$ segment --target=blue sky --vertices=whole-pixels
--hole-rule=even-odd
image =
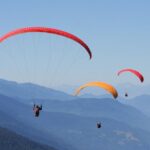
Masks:
[[[78,0],[72,1],[74,0],[44,0],[40,1],[36,0],[25,1],[13,0],[14,1],[2,0],[0,6],[0,34],[2,35],[10,30],[22,27],[31,26],[43,26],[52,27],[65,30],[74,34],[78,36],[86,42],[89,46],[93,54],[93,58],[91,61],[83,59],[82,65],[78,64],[78,70],[73,71],[72,75],[69,80],[64,74],[62,84],[76,84],[78,85],[90,81],[96,80],[108,82],[113,84],[117,84],[121,82],[126,82],[139,83],[137,79],[129,74],[125,75],[118,79],[116,76],[117,71],[123,68],[134,68],[141,71],[145,77],[145,85],[150,83],[149,59],[150,55],[150,45],[149,41],[150,37],[150,1],[146,0],[128,0],[124,1],[116,0],[90,0],[84,1]],[[70,47],[75,48],[75,46],[69,43]],[[56,78],[56,84],[59,84],[59,80],[58,82]],[[7,74],[12,74],[10,73],[8,69]],[[71,61],[70,57],[67,62]],[[59,78],[58,73],[56,76]],[[23,69],[24,65],[23,63],[22,67]],[[26,75],[24,79],[28,76]],[[49,78],[45,76],[44,78]],[[16,79],[18,78],[16,75]]]

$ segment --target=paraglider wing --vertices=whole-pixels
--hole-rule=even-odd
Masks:
[[[123,73],[126,72],[130,72],[137,76],[140,80],[142,83],[144,80],[144,78],[142,74],[136,70],[132,69],[122,69],[124,70],[120,70],[118,73],[118,76]]]
[[[104,89],[113,95],[114,98],[117,98],[118,96],[117,90],[112,86],[106,83],[97,81],[98,82],[90,82],[79,87],[76,91],[75,95],[77,95],[81,92],[80,91],[87,87],[96,86]]]
[[[43,32],[53,34],[59,35],[73,40],[74,41],[78,43],[85,48],[85,49],[89,55],[90,59],[92,58],[92,54],[90,49],[86,43],[76,36],[70,33],[57,29],[45,27],[25,27],[27,28],[22,28],[15,30],[12,31],[6,34],[1,37],[0,38],[0,42],[2,42],[8,38],[12,36],[25,33],[32,32]]]

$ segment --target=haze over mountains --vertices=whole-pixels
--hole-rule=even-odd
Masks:
[[[0,117],[1,121],[0,123],[0,127],[4,127],[18,134],[22,135],[31,140],[48,145],[56,149],[61,150],[94,150],[104,149],[107,150],[134,150],[132,149],[141,150],[150,150],[150,117],[144,114],[141,109],[136,108],[128,104],[123,104],[123,100],[118,99],[118,101],[111,98],[103,98],[99,99],[93,98],[82,98],[76,97],[76,98],[62,92],[50,89],[35,85],[29,84],[20,84],[8,81],[2,80],[0,82]],[[43,103],[43,110],[39,118],[35,118],[32,109],[33,101],[34,97],[36,102]],[[102,128],[98,129],[96,127],[96,122],[99,121],[102,123]],[[36,98],[31,94],[36,89],[38,88],[38,94]],[[143,95],[138,99],[142,103]],[[130,99],[126,102],[130,103]],[[42,95],[46,94],[45,97]],[[148,99],[147,102],[148,105]]]
[[[132,97],[132,98],[137,96],[144,95],[150,95],[150,85],[137,84],[125,83],[121,83],[117,85],[114,85],[114,86],[117,90],[119,94],[120,97],[124,97],[124,93],[127,92],[129,93],[130,97]],[[102,90],[99,90],[99,88],[87,88],[89,89],[84,89],[81,94],[80,96],[83,97],[87,98],[92,97],[93,99],[93,97],[97,98],[101,97],[101,98],[106,96],[106,92]],[[76,89],[80,86],[82,85],[60,85],[62,86],[58,86],[55,88],[61,91],[66,92],[69,94],[70,94],[74,93],[75,89]],[[107,96],[108,98],[108,95]]]
[[[48,98],[53,99],[63,99],[61,100],[65,99],[65,100],[73,98],[73,96],[71,96],[63,92],[55,90],[38,85],[33,84],[29,83],[19,83],[5,80],[1,79],[0,80],[0,93],[7,96],[20,98],[25,99],[39,98],[48,99]]]
[[[128,100],[122,99],[121,102],[128,105],[132,106],[136,108],[142,112],[146,115],[150,117],[150,106],[149,108],[150,104],[150,95],[140,95],[142,96],[138,96]]]

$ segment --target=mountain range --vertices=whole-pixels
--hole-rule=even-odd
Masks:
[[[21,97],[17,95],[18,90],[14,90],[12,96],[9,86],[13,87],[12,82],[6,81],[4,90],[1,81],[0,100],[0,105],[1,103],[0,112],[0,127],[5,128],[30,140],[40,143],[45,144],[58,150],[93,150],[97,150],[101,149],[108,150],[134,150],[132,149],[141,150],[150,150],[150,145],[149,141],[150,137],[150,120],[149,116],[144,114],[141,110],[135,107],[128,104],[122,102],[127,100],[118,99],[118,101],[111,98],[87,98],[73,97],[67,94],[63,93],[63,100],[61,96],[62,92],[46,88],[51,93],[47,92],[48,97],[42,97],[40,90],[46,90],[45,87],[40,86],[39,93],[38,97],[35,98],[31,97],[28,91],[32,84],[28,83],[19,85],[17,88],[20,89],[20,86],[22,87],[19,94]],[[32,107],[31,102],[36,101],[43,104],[43,109],[41,113],[39,118],[35,118],[32,111]],[[101,129],[96,128],[96,123],[101,121],[102,125]],[[51,98],[51,94],[57,92],[56,97]],[[26,91],[29,96],[26,98]],[[15,87],[19,83],[14,83]],[[39,85],[34,85],[34,87],[39,87]],[[24,94],[20,93],[24,90]]]

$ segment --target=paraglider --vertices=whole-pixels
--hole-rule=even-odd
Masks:
[[[144,77],[143,76],[139,71],[132,69],[126,68],[128,69],[124,69],[120,70],[117,74],[118,74],[118,76],[123,73],[128,72],[129,72],[136,76],[137,77],[139,77],[137,78],[141,81],[139,82],[144,82]],[[125,96],[126,97],[128,97],[128,93],[126,91]]]
[[[116,99],[118,96],[117,90],[111,85],[108,84],[103,82],[95,81],[97,82],[90,82],[85,84],[81,86],[76,90],[75,95],[78,95],[82,89],[83,90],[85,88],[93,86],[99,87],[104,89],[110,93],[111,93],[114,98]]]
[[[33,109],[35,116],[35,117],[39,117],[40,113],[40,112],[42,109],[42,105],[39,106],[39,105],[34,104]]]
[[[128,97],[128,93],[125,93],[125,97]]]
[[[130,72],[135,75],[139,78],[141,82],[144,82],[144,78],[142,74],[138,71],[133,69],[123,69],[118,72],[118,76],[123,73],[126,72]]]
[[[86,43],[82,40],[76,36],[68,32],[61,30],[52,28],[44,27],[24,27],[26,28],[21,28],[14,30],[10,32],[9,32],[1,37],[0,38],[0,42],[2,42],[8,38],[9,38],[16,35],[21,34],[33,32],[41,32],[45,33],[54,34],[68,38],[76,42],[82,46],[83,47],[84,47],[88,54],[91,60],[92,56],[92,54],[90,49]]]
[[[97,128],[101,128],[102,126],[100,122],[97,122],[96,126]]]
[[[0,37],[0,43],[1,43],[8,39],[9,38],[13,37],[14,36],[22,34],[29,33],[37,32],[50,34],[57,35],[63,37],[64,37],[75,42],[81,46],[81,47],[85,49],[85,51],[88,55],[90,58],[91,60],[92,56],[92,53],[90,49],[86,43],[78,37],[68,32],[61,30],[53,28],[45,27],[27,27],[23,28],[20,28],[9,32]],[[35,112],[35,117],[38,117],[40,114],[41,109],[42,111],[42,104],[41,106],[37,105],[34,104],[33,108],[34,114]],[[47,66],[49,66],[49,61],[48,64]],[[26,55],[24,58],[26,59]],[[28,70],[28,65],[27,68]],[[54,72],[56,72],[55,70]]]

